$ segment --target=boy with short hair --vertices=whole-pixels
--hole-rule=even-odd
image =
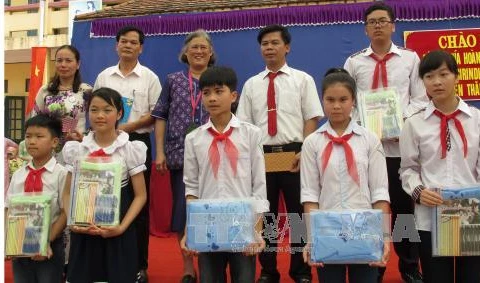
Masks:
[[[265,168],[263,154],[261,147],[261,135],[259,127],[240,121],[231,112],[231,105],[236,101],[237,95],[236,89],[237,83],[236,73],[231,69],[224,67],[211,67],[204,72],[200,78],[199,84],[202,92],[202,102],[210,116],[209,121],[186,136],[185,145],[184,172],[185,192],[187,201],[194,199],[234,199],[251,198],[260,201],[261,205],[255,205],[255,213],[267,212],[269,207],[266,194]],[[264,248],[265,243],[261,238],[262,221],[257,221],[255,228],[259,242],[251,246],[243,253],[221,252],[199,254],[200,282],[226,282],[225,273],[225,266],[229,263],[232,282],[254,282],[255,278],[256,254]],[[180,246],[188,253],[196,253],[187,249],[185,244],[187,236],[186,232]]]
[[[66,169],[56,161],[53,153],[59,142],[60,137],[62,134],[62,126],[61,121],[44,114],[40,114],[29,119],[25,124],[26,132],[25,137],[27,152],[32,156],[32,160],[25,166],[21,168],[13,174],[5,200],[5,205],[7,212],[10,199],[13,195],[25,192],[51,193],[53,197],[51,205],[51,226],[49,238],[49,244],[47,256],[36,255],[30,258],[15,258],[12,262],[14,281],[17,282],[48,283],[55,282],[62,282],[65,252],[62,234],[66,224],[66,215],[61,201],[61,197],[64,186],[67,173]]]

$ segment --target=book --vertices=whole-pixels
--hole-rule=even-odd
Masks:
[[[432,223],[432,256],[480,256],[480,214],[479,210],[480,200],[480,184],[475,185],[450,187],[441,188],[437,190],[441,195],[444,200],[443,204],[435,207],[433,210]]]
[[[241,252],[250,244],[255,243],[255,219],[254,208],[252,202],[247,200],[193,200],[187,202],[187,239],[186,244],[189,249],[201,252],[215,252],[220,251],[237,252]]]
[[[120,214],[121,180],[122,170],[121,163],[109,157],[88,157],[88,158],[76,161],[72,182],[70,209],[68,220],[68,225],[72,225],[87,226],[91,224],[99,226],[114,226],[119,225]]]
[[[51,204],[52,198],[51,194],[27,193],[11,196],[8,209],[8,214],[6,218],[6,237],[5,252],[6,256],[15,257],[24,257],[36,255],[47,256],[51,219]]]
[[[121,120],[120,119],[119,124],[122,124],[127,123],[128,120],[132,109],[133,103],[133,99],[131,98],[127,98],[122,96],[123,108],[123,116]]]
[[[312,262],[323,263],[345,264],[366,263],[380,261],[383,255],[383,248],[384,244],[383,235],[383,214],[381,210],[371,209],[357,209],[355,210],[341,210],[337,211],[331,210],[327,211],[319,210],[312,211],[310,214],[310,231],[311,247],[310,258]]]
[[[403,124],[403,116],[399,101],[399,97],[396,92],[395,88],[386,88],[362,94],[360,96],[359,110],[361,122],[362,125],[377,135],[378,139],[394,139],[399,137]]]

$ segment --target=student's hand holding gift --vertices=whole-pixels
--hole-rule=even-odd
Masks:
[[[430,189],[423,189],[420,194],[420,203],[422,204],[430,207],[434,207],[443,203],[443,199],[439,193],[434,191]]]
[[[92,235],[97,235],[99,234],[95,232],[96,230],[96,226],[92,224],[89,226],[80,226],[74,225],[70,227],[70,230],[75,233],[78,233]]]
[[[324,264],[320,262],[312,262],[310,256],[311,244],[307,243],[303,249],[303,258],[304,262],[308,264],[309,266],[317,268],[318,267],[324,267]]]
[[[186,241],[187,237],[185,232],[180,242],[180,247],[185,256],[198,256],[199,253],[196,251],[188,249],[188,247],[186,245]]]
[[[47,255],[45,256],[38,254],[31,257],[32,260],[37,261],[44,261],[51,258],[53,255],[53,251],[52,251],[50,243],[48,245],[47,251]]]
[[[384,244],[383,255],[381,261],[371,263],[368,265],[375,267],[385,267],[387,264],[390,258],[390,250],[391,252],[390,245],[390,241],[385,241]]]
[[[126,229],[121,225],[116,225],[118,226],[112,226],[98,227],[97,234],[98,232],[98,235],[104,238],[109,238],[119,236],[124,233]]]
[[[256,232],[255,235],[255,242],[250,244],[244,249],[243,254],[247,256],[253,256],[258,254],[265,249],[266,245],[265,241],[264,240],[261,235],[261,232]]]

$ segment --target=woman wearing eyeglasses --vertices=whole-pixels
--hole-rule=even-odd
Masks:
[[[169,74],[163,86],[160,97],[151,115],[155,118],[156,160],[156,170],[163,174],[169,169],[173,199],[173,204],[171,224],[171,231],[178,233],[178,242],[182,239],[186,221],[186,210],[185,187],[183,180],[184,143],[187,133],[206,122],[209,117],[201,102],[201,93],[199,87],[199,78],[204,71],[215,63],[215,55],[210,37],[204,30],[197,30],[186,36],[178,59],[189,66],[185,70]],[[184,283],[197,282],[192,257],[182,253],[184,267],[182,281]]]

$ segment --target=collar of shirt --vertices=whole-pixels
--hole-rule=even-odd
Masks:
[[[387,54],[389,53],[393,53],[399,56],[403,55],[402,54],[399,48],[392,42],[391,41],[391,46]],[[363,56],[367,57],[374,53],[373,49],[372,49],[371,45],[370,45],[363,54]]]
[[[240,127],[240,121],[232,112],[232,116],[229,122],[226,127],[225,126],[224,132],[229,130],[230,126],[231,127],[237,128]],[[201,130],[204,131],[208,130],[210,127],[214,129],[214,130],[218,132],[214,125],[213,124],[210,118],[209,118],[208,122],[201,126],[200,127]]]
[[[133,70],[126,76],[130,76],[131,74],[135,74],[136,76],[141,77],[141,70],[142,66],[138,60]],[[125,76],[124,76],[120,70],[119,66],[120,62],[112,69],[110,75],[118,75],[122,77],[127,77]]]
[[[470,117],[472,116],[471,110],[470,109],[468,105],[459,97],[456,98],[460,101],[459,102],[456,110],[459,110],[464,113]],[[436,109],[436,108],[432,101],[430,101],[425,110],[424,117],[425,120],[429,118],[433,113]]]
[[[57,163],[56,158],[52,156],[50,160],[43,166],[48,172],[52,173],[54,170]],[[33,161],[29,161],[28,164],[31,168],[39,169],[41,168],[37,168],[33,165]]]
[[[290,67],[289,67],[286,62],[278,71],[288,75],[289,76],[291,75],[292,71]],[[272,72],[272,71],[267,68],[269,67],[266,67],[264,71],[261,74],[261,75],[264,79],[267,78],[269,73]]]
[[[103,150],[105,153],[110,155],[114,153],[116,149],[121,147],[125,145],[129,140],[129,136],[126,132],[120,131],[119,130],[119,134],[117,138],[110,146],[103,148]],[[96,143],[96,142],[94,138],[94,132],[92,131],[85,137],[84,138],[81,144],[87,148],[89,152],[97,151],[98,150],[102,148]]]
[[[357,135],[363,135],[364,133],[364,129],[355,122],[352,118],[346,129],[343,135],[345,135],[349,134],[353,132]],[[320,127],[316,132],[317,133],[322,133],[326,132],[335,137],[339,136],[338,135],[333,129],[329,121],[328,121]]]

